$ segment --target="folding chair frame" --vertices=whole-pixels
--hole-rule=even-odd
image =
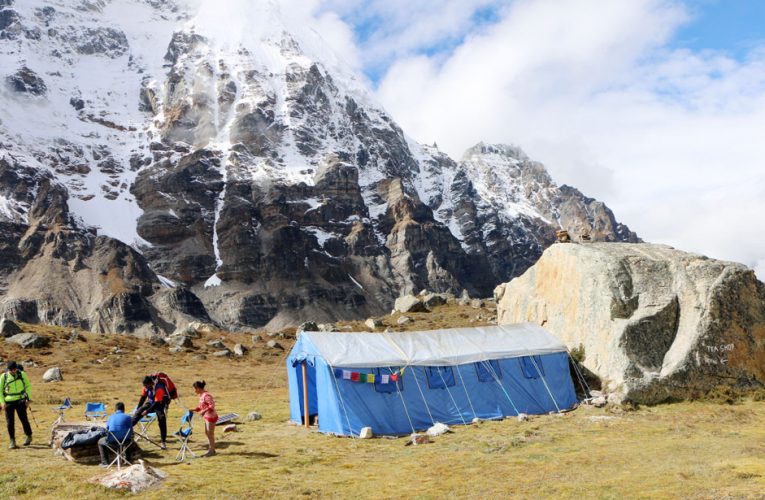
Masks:
[[[52,411],[57,412],[58,415],[56,419],[53,424],[54,427],[59,424],[64,422],[65,411],[70,409],[74,406],[71,403],[71,399],[67,397],[62,404],[57,407],[53,408],[52,407]]]
[[[117,443],[117,450],[114,449],[108,440],[106,442],[106,447],[117,456],[109,464],[107,468],[110,468],[116,464],[118,472],[120,470],[123,464],[132,465],[132,464],[127,458],[127,453],[129,449],[134,443],[132,432],[128,432],[121,441],[117,439],[115,435],[109,430],[108,433]]]
[[[181,441],[181,446],[177,455],[176,456],[176,461],[181,462],[185,461],[188,453],[194,458],[198,457],[191,449],[189,445],[190,438],[192,434],[192,426],[191,422],[193,414],[189,412],[182,417],[180,429],[174,434]]]
[[[144,440],[160,448],[161,449],[162,447],[154,441],[148,437],[148,433],[149,427],[153,422],[157,420],[157,413],[150,413],[142,417],[138,422],[140,429],[138,430],[134,429],[135,438]],[[138,406],[131,413],[131,415],[135,415],[135,413],[138,409]]]

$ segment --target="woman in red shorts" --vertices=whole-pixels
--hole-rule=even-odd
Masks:
[[[213,397],[205,389],[206,381],[196,381],[193,385],[194,390],[199,396],[199,405],[191,411],[201,413],[205,421],[205,433],[208,439],[209,447],[208,452],[202,456],[207,457],[216,455],[215,446],[215,428],[218,416],[215,410],[215,403]]]

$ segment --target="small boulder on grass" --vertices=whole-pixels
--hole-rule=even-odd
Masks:
[[[404,313],[424,312],[428,312],[428,310],[424,303],[419,299],[412,295],[406,295],[396,299],[394,307],[396,311]]]
[[[366,320],[364,324],[368,328],[372,331],[376,330],[376,329],[384,326],[384,323],[379,319],[374,318],[370,318]]]
[[[268,348],[273,349],[284,350],[284,347],[280,344],[274,340],[270,340],[266,344]]]
[[[53,367],[48,369],[43,376],[43,382],[56,382],[63,381],[63,378],[60,367]]]
[[[248,349],[244,346],[241,344],[235,344],[233,351],[234,355],[238,357],[244,357]]]
[[[370,439],[375,436],[374,435],[371,427],[363,427],[360,432],[359,437],[359,438],[364,439]]]
[[[400,325],[405,325],[410,323],[413,321],[410,317],[406,316],[402,316],[397,319],[397,324]]]
[[[11,337],[18,334],[22,333],[22,329],[14,322],[10,320],[3,318],[0,322],[0,337],[7,338]]]
[[[260,420],[262,419],[262,415],[260,413],[256,412],[250,412],[249,414],[248,412],[247,419],[249,421],[255,421]]]

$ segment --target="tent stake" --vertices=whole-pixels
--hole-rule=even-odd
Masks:
[[[306,362],[303,362],[302,365],[303,392],[304,410],[304,424],[306,429],[310,428],[309,427],[309,406],[308,397],[307,374],[307,366]]]

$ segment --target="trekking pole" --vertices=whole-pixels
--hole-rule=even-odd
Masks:
[[[37,421],[33,410],[32,409],[31,402],[28,407],[30,413],[32,417],[32,419],[35,425],[35,427],[39,429],[39,425]]]

